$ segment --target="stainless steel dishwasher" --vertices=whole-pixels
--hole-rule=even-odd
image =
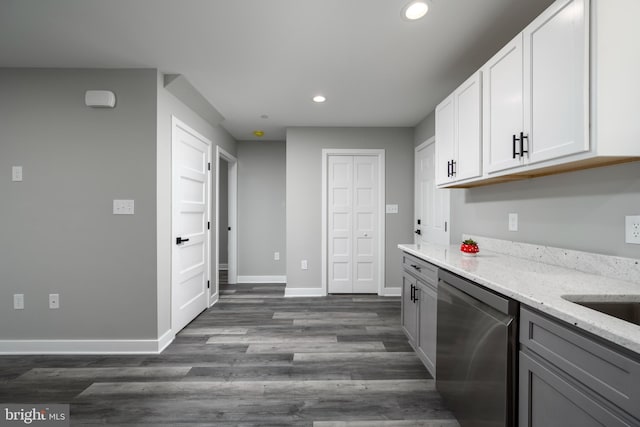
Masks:
[[[436,387],[448,407],[454,414],[462,427],[510,427],[516,424],[517,356],[517,325],[518,303],[446,271],[440,270],[438,289],[437,322],[437,364]]]

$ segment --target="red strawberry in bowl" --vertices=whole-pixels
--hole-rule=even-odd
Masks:
[[[470,256],[475,256],[479,251],[478,243],[471,239],[466,239],[468,240],[463,241],[461,245],[460,249],[463,253],[463,255]]]

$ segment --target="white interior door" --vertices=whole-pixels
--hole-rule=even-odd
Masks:
[[[415,178],[416,236],[416,243],[427,242],[431,243],[450,244],[450,232],[449,228],[450,218],[450,190],[437,189],[436,182],[436,168],[435,145],[433,138],[416,148],[415,161]]]
[[[378,191],[379,181],[378,160],[377,156],[363,156],[333,155],[328,158],[327,168],[328,242],[328,293],[377,293],[379,279],[378,238],[379,240],[378,219],[379,211]]]
[[[210,253],[209,248],[210,242],[208,229],[209,213],[209,175],[210,145],[207,140],[176,120],[174,124],[172,138],[173,177],[172,194],[173,203],[172,234],[173,238],[172,263],[172,328],[175,334],[182,329],[207,307],[208,282],[210,277],[209,262]]]
[[[353,275],[353,288],[352,293],[377,293],[378,282],[377,273],[377,246],[378,232],[377,228],[378,220],[378,158],[373,156],[356,156],[353,158],[354,172],[353,213],[353,231],[354,247],[353,258],[354,262]]]

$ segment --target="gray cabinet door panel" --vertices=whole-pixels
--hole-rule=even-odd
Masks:
[[[590,392],[557,373],[551,366],[534,356],[520,351],[519,362],[519,427],[625,427],[638,426],[633,420],[618,412],[593,396]]]
[[[411,297],[413,293],[412,288],[416,286],[416,279],[410,275],[405,273],[403,274],[402,295],[402,326],[405,333],[408,337],[411,344],[415,347],[417,332],[417,304],[413,301]]]
[[[423,362],[434,378],[436,374],[436,345],[437,323],[437,290],[418,281],[417,285],[419,290],[418,295],[418,327],[417,348],[419,355]]]
[[[637,380],[640,376],[640,363],[594,340],[569,327],[525,308],[521,308],[520,325],[520,342],[525,346],[616,405],[627,411],[635,417],[640,418],[640,385]]]

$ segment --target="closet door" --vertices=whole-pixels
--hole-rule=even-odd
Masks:
[[[379,237],[378,222],[378,191],[378,159],[374,156],[357,156],[337,155],[328,157],[328,293],[378,293],[378,241]]]
[[[378,269],[377,262],[378,256],[377,251],[379,234],[377,228],[378,216],[378,161],[376,157],[370,156],[355,156],[354,161],[353,226],[353,238],[354,244],[353,259],[354,263],[353,274],[353,284],[352,293],[378,293],[378,280],[377,275]]]

